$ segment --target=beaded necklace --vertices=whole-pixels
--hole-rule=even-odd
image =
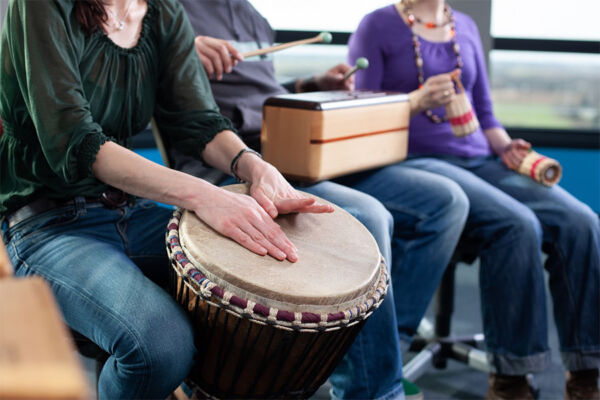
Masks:
[[[425,83],[423,66],[423,60],[420,48],[420,44],[418,36],[415,33],[413,27],[415,22],[423,23],[415,17],[408,5],[407,6],[404,1],[401,4],[403,8],[402,10],[407,16],[408,24],[411,30],[415,57],[415,61],[418,73],[419,90],[421,89]],[[460,48],[456,40],[455,21],[451,8],[446,3],[444,7],[444,12],[447,22],[439,26],[443,26],[450,24],[452,47],[457,59],[456,68],[461,69],[463,65],[462,59],[460,53]],[[425,115],[434,123],[439,124],[447,121],[447,116],[440,117],[428,109],[424,111]]]
[[[439,28],[443,27],[447,25],[451,22],[450,20],[445,13],[446,17],[444,21],[438,24],[439,23],[431,22],[425,22],[418,17],[413,14],[409,14],[407,17],[408,21],[411,26],[415,23],[419,24],[424,25],[425,28],[432,29]],[[409,6],[405,6],[406,9]]]

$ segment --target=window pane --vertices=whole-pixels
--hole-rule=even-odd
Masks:
[[[334,32],[353,32],[364,15],[376,9],[394,2],[390,0],[284,0],[249,0],[254,6],[270,23],[275,29],[284,30],[306,30],[319,31],[326,30]]]
[[[548,39],[579,40],[600,40],[600,26],[597,19],[600,14],[600,1],[593,0],[492,0],[492,23],[491,32],[493,37],[502,37]]]
[[[600,55],[505,51],[495,50],[490,53],[490,68],[492,92],[495,114],[505,126],[571,129],[600,129],[600,59]]]
[[[279,82],[285,82],[298,77],[307,77],[322,73],[339,63],[346,62],[347,50],[347,46],[343,45],[312,45],[308,46],[299,46],[288,49],[284,51],[273,53],[275,69]]]

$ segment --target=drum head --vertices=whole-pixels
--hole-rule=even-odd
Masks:
[[[291,214],[278,217],[276,221],[298,249],[299,262],[279,261],[269,256],[260,256],[244,248],[232,240],[219,234],[200,220],[190,211],[184,211],[179,228],[181,244],[188,259],[208,278],[223,288],[247,299],[273,307],[285,308],[291,311],[336,312],[363,302],[376,285],[380,277],[381,258],[376,242],[366,228],[347,212],[334,205],[335,212],[328,214]],[[247,185],[233,185],[224,188],[239,193],[248,193]],[[318,202],[329,203],[319,198]]]

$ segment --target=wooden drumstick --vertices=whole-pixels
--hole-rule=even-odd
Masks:
[[[12,276],[13,272],[12,264],[11,263],[0,235],[0,279]]]
[[[342,80],[346,80],[347,79],[360,69],[365,69],[369,67],[369,63],[368,59],[364,57],[361,57],[356,60],[355,66],[353,67],[348,71],[346,73],[342,79]]]
[[[332,39],[331,33],[327,32],[321,32],[320,34],[312,38],[305,39],[281,44],[261,49],[251,51],[243,54],[244,58],[261,55],[267,54],[273,52],[279,51],[287,48],[305,44],[316,43],[322,42],[323,43],[330,43]]]

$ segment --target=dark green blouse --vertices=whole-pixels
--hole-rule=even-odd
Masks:
[[[77,195],[97,196],[107,187],[94,177],[91,168],[101,144],[111,139],[127,147],[132,136],[145,128],[153,114],[167,144],[190,156],[199,157],[205,145],[221,130],[232,129],[231,122],[220,115],[211,93],[209,84],[199,59],[195,52],[193,31],[178,0],[147,0],[148,8],[137,45],[130,49],[120,48],[99,30],[87,36],[75,17],[73,0],[15,0],[10,3],[5,22],[0,47],[0,111],[5,131],[0,141],[0,215],[10,212],[38,197],[65,198]]]

